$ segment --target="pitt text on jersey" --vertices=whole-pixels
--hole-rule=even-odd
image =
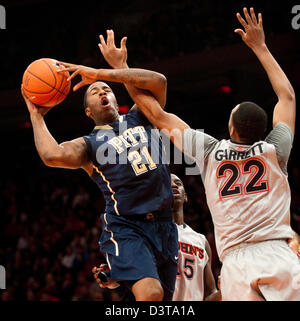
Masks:
[[[148,164],[151,169],[157,168],[155,164],[159,162],[159,153],[156,152],[159,150],[159,143],[158,139],[151,139],[151,150],[148,149],[148,136],[144,126],[136,126],[132,128],[128,128],[124,130],[124,123],[123,121],[121,130],[118,132],[122,134],[117,136],[114,131],[99,131],[97,135],[97,141],[104,141],[97,149],[96,158],[99,164],[126,164],[129,162],[132,164],[136,164],[135,168],[139,174],[139,168],[143,168],[144,164]],[[158,136],[154,129],[151,133],[151,137],[155,135]]]
[[[96,153],[96,159],[99,164],[125,164],[132,163],[137,175],[146,170],[145,165],[146,163],[151,171],[157,167],[154,165],[159,163],[160,154],[159,147],[159,141],[161,141],[164,149],[162,161],[163,164],[169,164],[171,159],[170,152],[175,152],[172,158],[175,164],[183,164],[183,158],[185,163],[190,165],[194,163],[191,158],[182,153],[177,149],[171,148],[171,143],[168,136],[175,136],[175,130],[167,134],[157,129],[151,129],[150,138],[144,126],[141,125],[128,128],[126,119],[119,123],[119,127],[118,134],[111,130],[101,130],[98,132],[96,137],[97,141],[102,142],[99,146]],[[203,153],[203,148],[197,149],[197,153]],[[198,142],[198,146],[204,146],[201,139],[201,145]],[[194,175],[196,173],[190,173],[190,175]]]

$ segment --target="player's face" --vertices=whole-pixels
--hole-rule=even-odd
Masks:
[[[87,90],[86,96],[87,104],[86,113],[88,117],[90,117],[94,120],[97,125],[106,124],[115,121],[118,117],[118,106],[115,95],[111,89],[106,83],[102,82],[94,82]]]
[[[171,184],[173,192],[174,197],[174,201],[175,205],[178,204],[184,205],[182,204],[187,201],[187,197],[185,191],[184,186],[182,182],[175,174],[171,174]]]
[[[239,108],[240,104],[237,105],[232,109],[229,120],[228,127],[229,133],[232,138],[234,128],[232,120],[232,117],[235,111]]]

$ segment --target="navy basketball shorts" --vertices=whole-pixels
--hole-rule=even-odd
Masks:
[[[129,219],[125,217],[107,214],[101,216],[102,222],[102,232],[99,243],[101,251],[105,257],[110,268],[110,277],[116,280],[138,281],[143,278],[150,277],[158,279],[161,283],[164,290],[164,300],[171,301],[175,287],[178,257],[178,233],[176,225],[171,218],[167,221],[142,221]]]

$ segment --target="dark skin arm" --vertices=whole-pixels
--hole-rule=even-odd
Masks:
[[[262,24],[262,17],[260,13],[257,20],[253,9],[250,10],[251,18],[246,8],[244,12],[247,23],[238,12],[237,17],[246,30],[236,29],[235,32],[241,35],[242,39],[254,52],[260,61],[268,76],[272,86],[278,98],[278,102],[274,108],[273,119],[273,126],[280,122],[286,123],[294,133],[296,113],[296,103],[294,91],[289,81],[279,65],[269,51],[264,40],[264,34]],[[163,131],[180,150],[183,151],[182,140],[183,131],[190,127],[181,119],[174,114],[163,111],[155,99],[146,93],[139,92],[135,94],[135,100],[140,109],[152,124]]]
[[[207,301],[220,301],[221,299],[221,294],[219,290],[217,290],[217,289],[213,273],[212,272],[211,265],[211,261],[212,255],[210,246],[207,240],[206,239],[205,248],[205,249],[209,258],[204,270],[204,300]]]
[[[83,138],[78,138],[74,140],[58,144],[49,131],[44,120],[44,116],[49,109],[36,106],[29,99],[23,95],[25,101],[30,115],[34,133],[34,139],[37,150],[41,158],[46,165],[52,167],[68,168],[73,169],[83,168],[90,176],[93,170],[92,163],[88,160],[87,151],[87,147]],[[82,77],[82,81],[74,87],[74,91],[83,86],[94,82],[99,79],[104,80],[125,83],[133,87],[136,87],[148,93],[156,89],[165,84],[165,77],[161,74],[146,70],[140,69],[116,69],[114,70],[96,69],[64,63],[67,69],[75,72],[70,76],[69,81],[79,73]],[[150,93],[150,95],[155,99]]]
[[[58,144],[49,131],[44,120],[44,116],[51,109],[38,107],[31,103],[30,99],[24,95],[22,90],[23,96],[29,112],[33,128],[35,145],[42,160],[47,166],[74,169],[82,168],[91,176],[93,169],[93,163],[88,160],[87,149],[86,143],[82,137],[69,141]],[[135,92],[140,90],[154,97],[158,100],[163,108],[166,100],[166,79],[161,74],[159,78],[148,75],[146,79],[139,81],[133,78],[124,85],[133,97]],[[107,30],[107,43],[101,34],[99,47],[106,61],[114,68],[124,68],[128,69],[127,58],[126,37],[122,38],[120,48],[116,48],[114,40],[114,34],[112,30]],[[144,89],[135,89],[136,84]],[[80,88],[75,86],[74,90]]]
[[[131,87],[130,94],[135,103],[153,125],[163,130],[163,131],[174,143],[182,151],[182,134],[185,129],[190,127],[185,122],[175,115],[164,111],[156,98],[151,94],[158,88],[163,87],[166,82],[165,76],[156,72],[138,68],[122,69],[116,69],[112,70],[108,69],[96,69],[80,65],[77,65],[64,62],[60,62],[65,68],[60,70],[60,72],[72,71],[72,75],[68,79],[70,80],[79,75],[81,76],[81,81],[74,86],[73,90],[75,91],[84,86],[99,80],[121,83]],[[151,93],[148,92],[151,87]]]
[[[137,89],[141,89],[143,93],[148,92],[155,99],[156,99],[154,95],[158,95],[157,93],[162,90],[160,88],[165,88],[166,82],[165,76],[157,72],[138,68],[108,69],[97,69],[88,67],[81,65],[77,65],[69,63],[64,62],[60,62],[65,68],[58,71],[63,72],[69,71],[73,73],[70,77],[69,75],[68,82],[78,75],[82,76],[81,77],[81,81],[74,86],[73,89],[75,91],[82,87],[93,83],[97,81],[106,81],[120,83],[134,87]]]
[[[56,141],[49,131],[44,120],[44,116],[51,108],[39,107],[35,105],[24,95],[22,90],[23,95],[28,111],[29,111],[33,129],[34,136],[34,140],[38,153],[45,165],[52,167],[57,167],[73,169],[83,168],[90,176],[92,172],[92,163],[88,160],[86,143],[82,137],[59,144]]]
[[[120,43],[120,48],[117,48],[115,44],[114,31],[112,30],[107,30],[107,40],[104,39],[103,35],[99,35],[100,42],[98,45],[101,52],[103,56],[107,62],[112,68],[117,69],[128,69],[127,58],[127,49],[126,45],[127,37],[123,37]],[[166,80],[161,82],[158,87],[155,83],[149,83],[146,92],[154,97],[159,103],[162,108],[164,108],[166,103],[167,85]],[[134,97],[139,90],[139,89],[125,82],[124,84],[128,92],[134,100]],[[134,108],[137,108],[137,105],[134,105]]]
[[[278,100],[273,113],[273,128],[277,123],[282,122],[288,125],[294,134],[295,129],[296,111],[296,102],[294,90],[290,82],[278,63],[274,58],[267,47],[263,28],[262,16],[259,12],[257,19],[253,8],[250,8],[250,15],[245,7],[243,10],[245,18],[245,21],[238,12],[237,17],[239,21],[244,28],[244,30],[240,29],[236,29],[235,32],[239,34],[245,43],[255,54],[261,63],[267,74],[274,91],[277,96]]]

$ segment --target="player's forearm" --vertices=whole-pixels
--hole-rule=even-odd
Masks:
[[[160,129],[174,144],[179,150],[183,151],[182,141],[182,137],[184,130],[189,128],[189,125],[184,122],[184,121],[174,114],[166,112],[163,110],[156,99],[147,93],[136,90],[135,96],[137,104],[142,112],[152,125]]]
[[[265,44],[256,48],[252,48],[252,49],[260,61],[267,74],[273,88],[279,100],[282,99],[295,99],[295,95],[294,90],[291,84],[286,75],[280,66],[270,52]]]
[[[127,91],[132,98],[135,103],[136,92],[137,93],[139,93],[139,88],[136,87],[128,83],[124,83],[124,85]],[[128,67],[127,63],[125,63],[123,64],[117,68],[113,68],[116,69],[129,69],[129,65]]]
[[[51,163],[56,156],[61,152],[61,149],[56,141],[50,133],[45,123],[43,116],[39,114],[35,115],[31,115],[31,120],[33,129],[35,146],[42,160],[46,165],[51,166]]]
[[[166,78],[161,74],[156,72],[143,69],[135,68],[125,68],[121,69],[98,69],[98,79],[100,80],[116,82],[122,83],[146,90],[150,90],[155,86],[159,84],[165,84]]]
[[[207,301],[221,301],[222,299],[221,292],[219,290],[215,290],[215,291],[206,297],[205,298],[204,300]]]
[[[98,78],[99,80],[115,82],[123,83],[126,87],[133,100],[135,100],[135,89],[140,89],[149,91],[159,102],[161,106],[165,106],[165,97],[166,87],[167,81],[165,76],[157,72],[136,68],[128,68],[128,65],[127,68],[119,69],[99,69],[98,74]]]

